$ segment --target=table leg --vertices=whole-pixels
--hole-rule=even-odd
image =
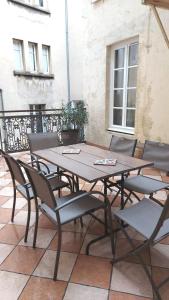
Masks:
[[[104,213],[105,221],[105,233],[107,236],[108,231],[107,230],[107,213],[105,209]],[[103,183],[104,181],[104,194],[107,198],[107,179],[104,179]]]
[[[73,191],[75,192],[79,191],[79,180],[78,176],[74,176],[73,174]]]
[[[124,174],[121,174],[121,209],[124,209]]]

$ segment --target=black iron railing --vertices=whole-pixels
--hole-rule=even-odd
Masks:
[[[62,125],[62,115],[60,109],[51,110],[53,109],[48,109],[46,110],[28,110],[6,111],[0,111],[0,137],[1,149],[7,152],[12,152],[25,151],[29,149],[27,138],[27,133],[38,132],[56,132],[59,134],[61,133]]]

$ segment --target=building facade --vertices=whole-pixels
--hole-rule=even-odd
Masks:
[[[2,92],[3,104],[1,99],[1,106],[6,110],[31,109],[38,108],[61,108],[61,101],[67,101],[68,97],[68,80],[72,81],[69,90],[71,99],[82,99],[82,64],[81,57],[83,50],[82,44],[83,20],[79,15],[83,1],[76,1],[76,10],[72,9],[71,1],[57,0],[1,0],[0,19],[0,30],[1,40],[0,63],[1,68],[0,77],[0,88]],[[65,8],[66,3],[68,15],[66,15]],[[78,21],[78,27],[75,25]],[[69,63],[69,69],[67,63]]]
[[[141,142],[147,139],[169,143],[168,119],[169,111],[169,87],[168,83],[169,73],[169,52],[151,8],[148,6],[142,5],[141,0],[127,0],[123,1],[117,0],[92,0],[93,4],[88,0],[87,11],[86,46],[84,60],[84,73],[83,84],[84,98],[88,103],[89,115],[88,140],[94,143],[108,146],[110,142],[110,138],[112,134],[122,135],[127,137],[134,136]],[[169,37],[169,10],[159,9],[159,14]]]

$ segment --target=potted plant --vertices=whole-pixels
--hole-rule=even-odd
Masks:
[[[86,123],[87,125],[88,119],[88,114],[83,101],[79,101],[75,102],[76,101],[71,101],[66,104],[62,106],[62,128],[61,137],[64,144],[69,140],[69,143],[74,143],[80,141],[84,141],[84,127]]]

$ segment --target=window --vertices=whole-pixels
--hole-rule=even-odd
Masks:
[[[28,43],[29,49],[29,63],[30,71],[33,72],[37,72],[37,44],[33,43]]]
[[[30,112],[31,110],[30,114],[39,114],[39,111],[47,109],[46,108],[46,104],[30,104],[29,106]]]
[[[42,7],[44,6],[44,0],[38,0],[38,5]]]
[[[25,0],[25,2],[32,5],[36,5],[42,7],[44,7],[44,0]]]
[[[14,58],[15,62],[15,68],[13,72],[14,76],[25,76],[30,77],[34,76],[35,77],[52,79],[55,77],[54,76],[51,72],[50,49],[51,50],[50,46],[45,45],[41,45],[37,43],[27,42],[26,40],[24,45],[22,40],[13,39]],[[29,54],[25,56],[24,50]],[[40,49],[43,51],[38,51]]]
[[[24,67],[23,58],[23,41],[14,39],[13,42],[14,58],[15,70],[18,71],[23,71]]]
[[[122,44],[117,46],[118,47],[113,47],[112,52],[111,83],[112,81],[111,95],[110,94],[111,102],[111,117],[110,115],[111,122],[110,127],[115,130],[119,131],[134,132],[135,122],[136,98],[137,75],[138,61],[138,42],[134,40],[126,44]]]
[[[42,67],[43,73],[49,73],[50,65],[50,47],[48,46],[42,45]]]

